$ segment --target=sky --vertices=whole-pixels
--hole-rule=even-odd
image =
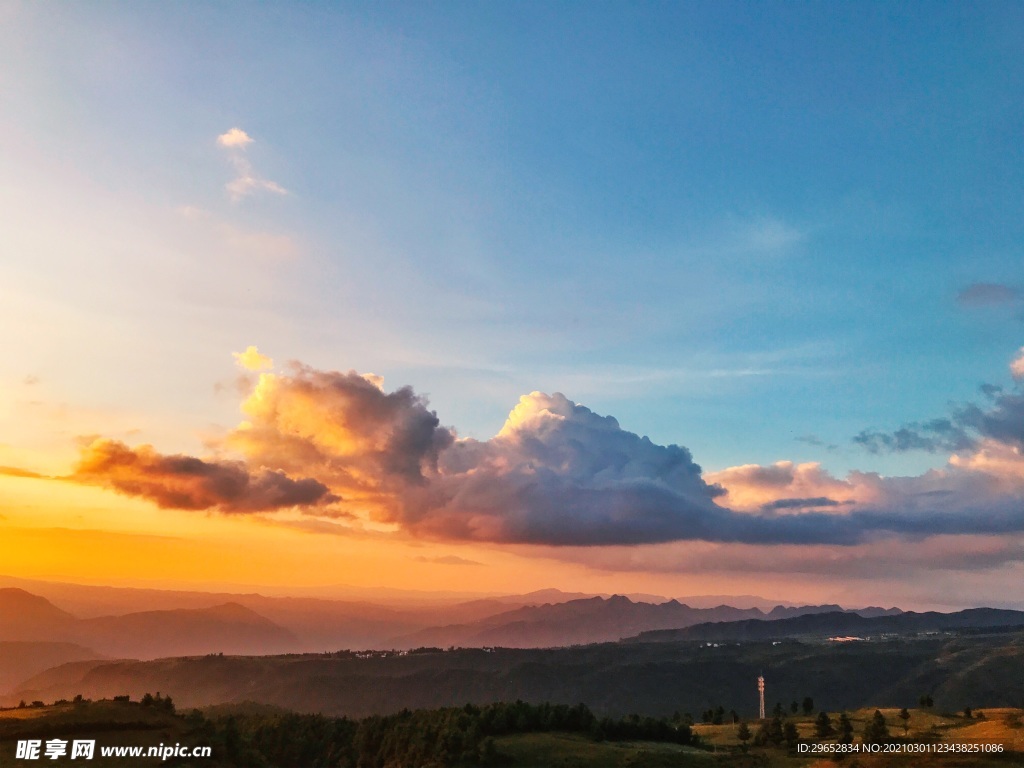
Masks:
[[[946,608],[985,604],[1024,607],[1024,159],[1021,154],[1024,12],[1018,3],[292,3],[73,4],[0,1],[0,568],[13,576],[161,586],[357,586],[499,592],[555,587],[578,591],[757,595],[788,600]]]

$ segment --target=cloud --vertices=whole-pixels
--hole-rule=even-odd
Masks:
[[[11,466],[0,466],[0,475],[15,477],[39,479],[43,479],[48,476],[33,471]]]
[[[433,557],[420,556],[414,559],[419,562],[447,565],[462,565],[481,566],[485,564],[476,561],[452,555]]]
[[[838,449],[838,445],[826,442],[817,436],[812,434],[800,436],[794,438],[795,441],[805,443],[812,446],[822,448],[828,451],[834,451]]]
[[[246,420],[211,447],[237,460],[164,456],[147,446],[132,449],[112,440],[98,440],[87,447],[71,479],[149,498],[164,507],[260,513],[297,505],[321,521],[346,516],[348,525],[330,530],[400,530],[422,539],[565,547],[605,547],[687,541],[786,546],[847,548],[885,540],[918,541],[941,535],[996,536],[1024,532],[1024,400],[1017,392],[994,391],[986,408],[961,408],[947,426],[928,422],[926,436],[947,439],[954,426],[972,438],[944,467],[915,477],[888,477],[858,471],[838,479],[816,463],[747,464],[704,475],[686,447],[656,444],[558,393],[522,395],[498,434],[488,440],[460,439],[410,386],[388,392],[379,375],[319,370],[291,362],[284,373],[260,373],[241,405]]]
[[[289,473],[315,476],[345,497],[346,503],[356,510],[387,520],[407,488],[421,486],[436,474],[439,454],[455,440],[452,432],[441,426],[437,415],[428,408],[427,401],[407,387],[386,394],[379,377],[351,372],[320,371],[294,363],[286,375],[263,373],[241,408],[247,419],[224,440],[224,447],[242,454],[251,465],[274,467]]]
[[[875,496],[847,481],[835,478],[815,462],[796,464],[789,461],[782,461],[769,465],[748,464],[729,468],[705,475],[706,480],[722,487],[725,492],[720,503],[732,508],[747,511],[797,509],[803,506],[834,507],[840,504],[803,505],[795,502],[821,500],[841,500],[846,503],[853,499],[865,502],[875,500]]]
[[[986,572],[1024,561],[1024,536],[937,535],[908,546],[906,541],[896,538],[843,547],[810,544],[804,545],[783,544],[767,547],[746,543],[697,542],[672,542],[645,547],[565,548],[536,553],[565,561],[582,563],[594,569],[610,571],[706,575],[743,573],[764,576],[813,576],[844,582],[849,579],[881,580],[892,590],[895,579],[910,578],[925,573],[931,578],[939,574],[970,571]],[[978,599],[992,601],[992,595]]]
[[[640,543],[698,535],[718,516],[731,514],[715,506],[713,500],[722,491],[705,483],[688,450],[675,445],[661,446],[621,428],[615,418],[598,415],[558,394],[548,395],[536,392],[522,397],[497,436],[487,441],[459,440],[441,455],[437,475],[430,484],[408,490],[392,519],[410,531],[431,537],[512,543],[581,544]]]
[[[288,191],[275,182],[253,175],[249,167],[246,163],[239,176],[226,184],[225,186],[232,200],[236,201],[261,191],[265,191],[281,195],[287,195]]]
[[[218,144],[223,147],[234,148],[244,148],[254,140],[242,129],[235,127],[217,137]]]
[[[1015,303],[1021,298],[1021,290],[1004,284],[980,282],[969,285],[960,291],[957,296],[957,301],[962,305],[970,307],[999,306]]]
[[[1024,347],[1022,347],[1010,365],[1010,370],[1013,377],[1019,381],[1024,379]]]
[[[1020,447],[1024,445],[1024,394],[1018,389],[1009,391],[994,385],[981,385],[981,391],[988,401],[984,406],[968,403],[952,407],[950,416],[905,425],[892,432],[865,430],[851,439],[872,453],[920,450],[931,452],[959,452],[975,450],[984,440],[992,440]],[[1024,346],[1009,365],[1011,374],[1018,382],[1024,379]]]
[[[854,503],[851,501],[839,501],[825,497],[815,497],[813,498],[784,498],[763,504],[761,507],[762,511],[795,510],[836,507]]]
[[[289,194],[287,189],[275,182],[259,176],[254,170],[252,164],[246,155],[247,148],[255,141],[243,130],[236,127],[218,136],[217,143],[228,151],[228,158],[235,170],[237,176],[224,186],[235,203],[244,198],[262,191],[282,195]]]
[[[741,241],[746,248],[753,251],[779,251],[787,249],[801,242],[806,239],[806,234],[784,222],[771,217],[762,217],[750,223],[741,234]]]
[[[914,450],[921,450],[932,453],[956,451],[971,447],[975,441],[969,434],[964,425],[958,424],[947,418],[938,418],[924,423],[917,422],[906,425],[890,433],[867,430],[861,432],[853,438],[853,442],[867,449],[870,453],[877,454],[885,452],[904,452]]]
[[[215,509],[227,513],[249,513],[332,503],[339,500],[323,483],[311,478],[295,480],[278,470],[265,469],[251,470],[242,462],[224,461],[208,461],[184,455],[162,455],[147,445],[131,448],[122,442],[106,439],[97,439],[83,447],[79,462],[67,480],[105,487],[127,495],[145,498],[164,508],[191,510]]]
[[[266,370],[273,368],[273,360],[269,357],[260,353],[256,346],[248,346],[244,352],[240,353],[232,353],[235,360],[238,365],[246,370],[256,372]]]

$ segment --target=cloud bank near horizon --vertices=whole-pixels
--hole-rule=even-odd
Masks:
[[[993,390],[988,407],[972,406],[969,438],[943,468],[915,477],[888,477],[858,471],[838,479],[816,463],[737,466],[705,475],[686,447],[658,445],[558,393],[523,395],[498,434],[488,440],[460,439],[410,386],[387,392],[380,377],[354,372],[322,371],[294,362],[282,373],[264,372],[254,379],[241,407],[246,419],[211,447],[215,457],[164,456],[149,446],[131,448],[117,441],[98,439],[83,448],[82,459],[68,479],[151,500],[160,507],[250,514],[290,509],[327,518],[392,524],[414,536],[435,540],[574,547],[608,547],[675,542],[847,547],[897,538],[919,540],[936,536],[994,536],[1024,533],[1024,396],[1018,391]],[[243,368],[265,367],[270,362],[253,347],[236,358]]]

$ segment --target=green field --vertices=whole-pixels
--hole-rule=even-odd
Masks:
[[[999,744],[1003,749],[1002,753],[890,754],[853,754],[841,759],[803,754],[782,746],[757,746],[739,741],[737,724],[693,726],[693,732],[700,737],[700,747],[663,742],[595,740],[584,733],[526,732],[493,738],[493,759],[482,762],[442,753],[417,764],[421,768],[485,765],[512,768],[802,768],[868,768],[926,766],[949,768],[989,768],[1024,765],[1024,709],[990,708],[980,718],[913,708],[904,730],[898,709],[881,709],[893,742],[951,744]],[[289,715],[257,704],[209,710],[205,717],[185,716],[135,702],[98,701],[0,710],[0,765],[92,765],[100,768],[155,765],[254,768],[308,768],[358,765],[362,768],[409,768],[404,762],[386,759],[359,763],[352,753],[339,750],[326,760],[321,750],[312,763],[298,759],[267,759],[254,748],[253,734],[270,722],[289,717],[305,717],[304,723],[315,722],[313,717]],[[44,759],[34,762],[14,760],[18,739],[96,739],[97,751],[94,760]],[[177,744],[214,745],[213,758],[191,760],[148,758],[101,757],[99,746],[149,746]],[[814,715],[789,717],[803,744],[820,742],[814,735]],[[875,712],[874,708],[849,711],[856,745]],[[282,736],[294,755],[303,750],[293,749],[309,732],[285,730]],[[747,722],[755,734],[759,721]],[[237,741],[236,747],[227,747],[229,737]],[[337,721],[322,718],[320,725]]]
[[[503,737],[496,740],[497,751],[511,759],[511,764],[519,768],[640,768],[647,765],[656,768],[699,766],[707,768],[716,764],[714,756],[707,751],[680,745],[650,742],[596,742],[578,735],[551,733],[538,733]]]

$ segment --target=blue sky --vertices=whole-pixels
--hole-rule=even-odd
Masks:
[[[69,4],[7,2],[0,5],[0,251],[0,315],[11,345],[1,361],[8,454],[74,456],[74,434],[117,433],[187,452],[238,420],[230,353],[254,344],[276,360],[381,374],[389,387],[412,385],[460,436],[485,440],[497,432],[522,393],[557,391],[656,443],[685,445],[706,470],[785,460],[820,462],[836,476],[855,469],[910,476],[945,464],[950,452],[868,452],[853,436],[950,415],[951,403],[982,402],[979,384],[1013,386],[1008,368],[1022,342],[1022,102],[1024,10],[1016,3],[309,3]],[[16,403],[55,403],[66,409],[57,428]],[[234,127],[251,140],[231,147],[217,141]]]

